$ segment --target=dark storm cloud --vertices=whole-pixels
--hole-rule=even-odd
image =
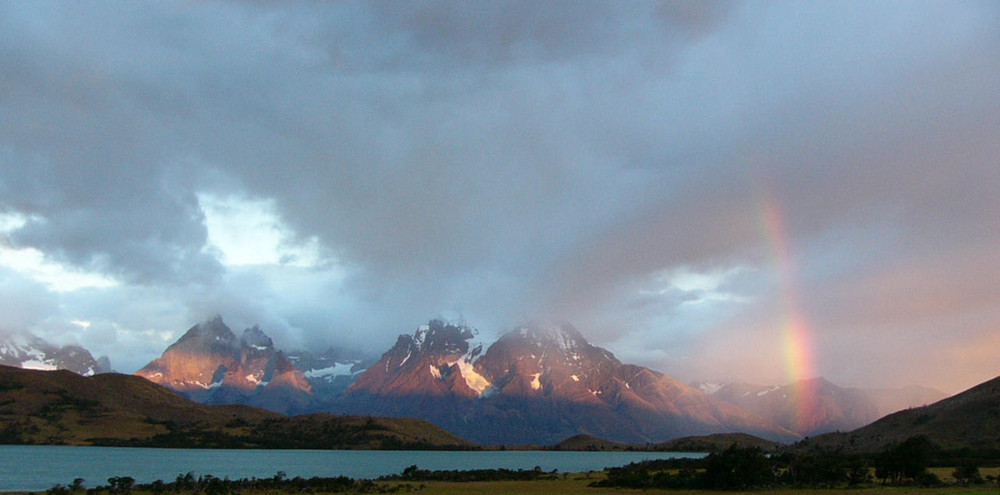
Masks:
[[[774,343],[781,291],[795,291],[830,359],[872,329],[896,335],[941,319],[969,343],[985,338],[987,326],[971,316],[998,302],[989,277],[1000,266],[992,248],[1000,238],[997,161],[1000,129],[1000,17],[991,3],[868,4],[696,2],[425,2],[74,4],[9,3],[0,5],[0,212],[22,214],[28,222],[7,234],[13,247],[34,247],[53,260],[112,275],[124,285],[73,297],[61,317],[101,321],[87,338],[114,335],[119,349],[138,341],[126,329],[161,329],[220,312],[236,327],[259,322],[287,343],[368,343],[374,350],[441,311],[458,311],[490,333],[543,313],[572,320],[591,338],[656,368],[694,376],[733,357],[711,345],[722,338],[733,354],[750,341]],[[226,266],[210,248],[201,195],[267,200],[296,241],[319,240],[326,264],[307,268]],[[765,203],[781,210],[794,278],[782,281],[773,240],[761,217]],[[156,325],[110,310],[105,301],[118,297],[152,310]],[[774,367],[746,356],[746,370]],[[687,287],[678,279],[704,277]]]

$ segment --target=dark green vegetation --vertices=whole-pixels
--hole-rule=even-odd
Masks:
[[[247,406],[208,406],[195,403],[175,393],[136,376],[111,374],[83,377],[67,371],[38,371],[0,366],[0,443],[13,444],[86,445],[164,447],[359,449],[471,449],[473,445],[425,421],[406,419],[318,414],[291,417]]]
[[[728,490],[742,490],[784,488],[853,488],[873,485],[914,486],[926,487],[943,485],[940,477],[928,468],[953,462],[937,456],[947,452],[939,449],[925,436],[915,436],[875,453],[863,454],[821,453],[800,454],[790,453],[768,455],[759,448],[733,446],[721,452],[715,452],[702,459],[678,459],[647,461],[609,469],[606,478],[591,485],[602,487]],[[981,477],[977,461],[965,460],[951,473],[955,483],[965,486],[998,481],[992,477]],[[997,461],[994,457],[988,464],[995,465]]]
[[[208,475],[196,477],[191,473],[180,475],[173,481],[167,482],[160,480],[145,484],[139,484],[131,477],[111,477],[106,484],[85,490],[86,494],[128,495],[134,492],[159,494],[172,493],[223,495],[243,493],[281,492],[290,493],[365,493],[393,491],[389,486],[369,480],[357,480],[346,477],[318,478],[287,478],[284,472],[278,472],[274,477],[260,479],[256,478],[232,480]],[[69,495],[75,493],[85,493],[81,485],[83,480],[77,479],[70,486],[56,485],[46,491],[47,495]]]
[[[558,479],[556,472],[549,473],[542,471],[540,467],[536,467],[532,470],[490,469],[462,470],[422,470],[414,465],[403,470],[402,474],[382,477],[380,481],[437,481],[460,482],[505,481],[519,481],[549,479]]]
[[[482,482],[555,480],[560,478],[557,474],[543,472],[539,467],[532,470],[487,469],[459,471],[437,471],[421,470],[415,465],[407,468],[399,475],[386,476],[375,480],[356,480],[345,476],[336,477],[288,478],[282,471],[270,478],[256,478],[232,480],[208,475],[196,477],[191,473],[180,475],[172,482],[158,480],[151,483],[139,484],[131,477],[111,477],[106,484],[85,491],[88,495],[127,495],[133,492],[161,494],[172,493],[223,495],[245,493],[273,493],[277,492],[294,493],[359,493],[409,491],[414,487],[408,483],[438,481],[459,483]],[[47,495],[67,495],[84,492],[83,479],[77,479],[67,486],[57,484],[47,491]]]

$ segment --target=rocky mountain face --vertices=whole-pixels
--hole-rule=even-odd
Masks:
[[[940,400],[946,396],[941,392],[922,387],[910,387],[902,389],[864,389],[840,387],[822,378],[814,378],[780,386],[768,386],[739,383],[716,385],[701,384],[700,388],[715,397],[754,413],[802,436],[808,436],[837,431],[849,431],[870,423],[890,413],[909,407],[916,407]]]
[[[449,397],[474,398],[481,394],[488,384],[473,368],[472,363],[482,350],[481,345],[471,346],[469,341],[478,334],[469,327],[446,324],[441,321],[433,321],[428,325],[421,326],[413,335],[400,335],[395,345],[383,355],[381,360],[360,375],[348,389],[352,392],[363,392],[368,394],[389,397]]]
[[[239,339],[219,316],[192,327],[160,356],[134,374],[180,393],[198,402],[209,404],[240,403],[285,413],[302,412],[309,409],[312,402],[312,388],[302,372],[281,352],[275,349],[271,340],[256,326],[245,330]]]
[[[400,335],[396,345],[352,384],[345,395],[330,406],[347,412],[395,416],[411,416],[432,421],[463,437],[482,443],[554,443],[579,433],[633,443],[665,440],[684,435],[742,431],[783,440],[797,438],[793,433],[650,369],[621,363],[609,352],[591,344],[568,323],[533,323],[504,335],[483,353],[481,345],[474,344],[475,330],[435,320],[411,335]]]
[[[104,356],[96,360],[89,351],[80,346],[75,345],[57,346],[31,334],[15,334],[7,336],[0,336],[0,365],[10,366],[38,370],[67,370],[85,376],[92,376],[96,374],[111,372],[110,360]]]

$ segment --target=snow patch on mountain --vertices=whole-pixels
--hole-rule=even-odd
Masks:
[[[469,388],[475,391],[481,396],[492,384],[484,377],[475,371],[473,364],[464,359],[458,361],[457,364]]]
[[[530,385],[533,390],[540,390],[541,388],[541,384],[539,379],[541,375],[541,373],[535,373],[529,376],[533,377],[532,378],[530,384]]]
[[[713,395],[727,385],[724,383],[698,383],[696,388],[704,393],[709,395]]]
[[[336,362],[333,366],[305,371],[304,374],[306,378],[315,379],[322,379],[331,380],[338,376],[351,376],[363,372],[364,370],[351,371],[360,361],[343,362]]]
[[[756,396],[761,397],[768,394],[768,393],[776,391],[782,388],[781,386],[775,385],[770,388],[757,392]]]
[[[58,369],[57,366],[50,361],[47,361],[32,359],[21,362],[21,367],[25,369],[47,371],[53,371]]]

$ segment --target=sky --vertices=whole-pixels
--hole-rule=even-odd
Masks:
[[[377,355],[433,317],[461,319],[489,340],[532,319],[567,321],[623,361],[650,367],[684,381],[738,381],[777,385],[820,375],[843,386],[889,387],[921,383],[953,394],[1000,374],[1000,18],[1000,5],[990,1],[649,1],[487,1],[190,2],[0,2],[0,333],[32,332],[56,343],[80,343],[124,372],[134,372],[197,322],[219,313],[235,331],[258,323],[282,348],[354,348]]]

